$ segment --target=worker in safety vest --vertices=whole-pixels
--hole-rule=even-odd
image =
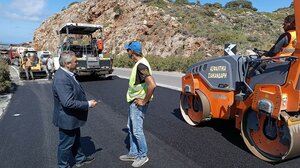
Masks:
[[[129,109],[128,122],[127,124],[130,144],[130,148],[128,154],[120,156],[120,160],[125,161],[133,161],[132,166],[135,167],[139,167],[149,161],[147,154],[148,150],[146,141],[143,130],[143,122],[149,103],[152,99],[156,84],[152,75],[152,71],[150,65],[146,59],[142,55],[142,45],[140,42],[134,41],[125,45],[125,49],[127,49],[128,55],[135,63],[130,76],[129,83],[129,87],[127,93],[127,101],[129,104]]]
[[[23,60],[22,67],[24,64],[25,70],[24,68],[25,72],[27,81],[28,80],[31,78],[33,80],[35,80],[34,77],[33,73],[31,67],[32,69],[32,65],[34,61],[34,54],[32,53],[27,53]]]
[[[295,51],[296,37],[295,17],[294,15],[289,15],[284,19],[283,28],[285,32],[286,33],[281,34],[280,36],[273,47],[268,51],[264,53],[262,53],[263,57],[261,58],[264,58],[264,56],[276,58],[276,57],[291,56],[294,52]],[[268,63],[266,62],[257,62],[257,65],[254,66],[253,70],[249,72],[248,77],[251,77],[261,73],[266,69]],[[275,62],[282,62],[281,58],[277,59],[272,60]]]
[[[295,51],[296,37],[295,16],[293,15],[289,15],[284,19],[283,28],[285,32],[286,33],[281,34],[274,46],[266,53],[265,52],[265,56],[273,57],[286,56],[291,56],[294,52]]]
[[[103,41],[100,37],[98,40],[97,38],[97,42],[98,54],[102,54],[103,48]]]

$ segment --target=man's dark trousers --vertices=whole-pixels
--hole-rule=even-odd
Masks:
[[[86,159],[86,156],[83,154],[80,142],[80,128],[78,128],[71,130],[67,130],[59,128],[59,136],[58,155],[58,162],[59,168],[70,168],[69,161],[71,154],[72,154],[76,161],[76,163],[78,163]]]

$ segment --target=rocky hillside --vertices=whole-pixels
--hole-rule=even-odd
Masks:
[[[241,53],[247,49],[258,48],[265,49],[270,46],[281,32],[281,24],[284,17],[287,13],[291,13],[292,9],[286,9],[271,13],[260,13],[250,10],[238,9],[234,10],[211,6],[189,5],[177,5],[164,0],[159,3],[151,3],[140,0],[87,0],[82,2],[74,4],[51,17],[42,23],[40,27],[36,29],[33,40],[35,48],[39,50],[49,50],[55,53],[58,45],[58,36],[56,32],[63,24],[70,22],[87,23],[100,24],[104,26],[105,50],[110,54],[117,55],[121,55],[125,53],[124,44],[132,40],[141,40],[144,46],[143,51],[144,55],[149,55],[166,57],[171,56],[190,56],[199,52],[203,53],[209,56],[223,54],[223,44],[228,42],[237,43]]]

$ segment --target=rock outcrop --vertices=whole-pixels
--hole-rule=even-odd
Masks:
[[[100,24],[104,26],[105,51],[110,54],[117,55],[121,55],[125,53],[124,44],[132,40],[138,40],[142,42],[144,46],[143,51],[144,55],[149,55],[165,57],[177,55],[187,57],[199,51],[201,51],[209,55],[223,54],[223,46],[211,45],[209,41],[205,38],[192,36],[185,32],[183,27],[176,17],[173,17],[167,14],[160,8],[149,6],[139,0],[87,0],[82,2],[74,4],[44,21],[39,28],[37,28],[34,34],[33,42],[36,49],[41,50],[49,50],[56,54],[59,41],[59,37],[56,31],[63,25],[68,22]]]

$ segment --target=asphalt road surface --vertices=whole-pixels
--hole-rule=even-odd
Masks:
[[[179,91],[158,87],[155,91],[155,96],[153,101],[150,105],[144,122],[145,133],[149,148],[149,154],[150,161],[142,167],[149,168],[216,168],[214,167],[227,168],[239,167],[248,168],[253,167],[257,168],[280,167],[295,168],[300,166],[300,157],[277,164],[271,164],[263,161],[254,156],[246,147],[238,131],[234,126],[234,121],[213,120],[207,123],[197,127],[190,126],[183,121],[179,109]],[[27,81],[19,83],[15,88],[11,101],[0,121],[0,168],[52,168],[56,167],[56,155],[58,139],[58,129],[52,125],[52,120],[53,100],[51,86],[51,82],[44,80],[38,80],[34,81]],[[128,152],[128,140],[126,126],[128,105],[125,100],[125,95],[127,88],[128,80],[115,77],[111,80],[101,79],[94,81],[82,81],[81,83],[87,94],[88,99],[95,99],[103,101],[95,108],[90,110],[87,124],[82,129],[82,136],[81,140],[83,145],[84,151],[87,155],[93,155],[97,159],[87,167],[94,168],[121,168],[131,167],[131,162],[123,162],[118,159],[119,156]]]

